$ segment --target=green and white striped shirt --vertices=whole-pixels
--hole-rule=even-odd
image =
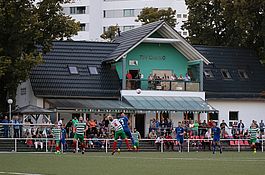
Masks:
[[[86,123],[81,123],[77,122],[79,123],[75,123],[76,130],[76,134],[80,135],[84,135],[84,131],[86,127]]]
[[[53,128],[52,131],[53,134],[55,139],[58,140],[62,139],[61,138],[61,129],[57,128]]]
[[[257,134],[259,130],[259,129],[257,128],[253,129],[255,128],[250,128],[249,132],[250,134],[250,138],[252,139],[256,139],[257,138]]]

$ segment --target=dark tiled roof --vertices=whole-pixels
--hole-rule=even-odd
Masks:
[[[119,97],[119,79],[116,70],[111,69],[110,65],[102,64],[102,60],[106,58],[117,46],[118,44],[102,42],[88,42],[66,41],[58,41],[53,43],[53,47],[52,51],[43,56],[44,64],[39,65],[31,71],[30,80],[35,95],[41,97],[104,97],[108,98],[111,97]],[[88,66],[96,66],[98,70],[99,75],[90,75],[88,68]],[[69,72],[68,66],[76,66],[79,72],[77,75],[71,75]]]
[[[116,48],[114,52],[113,51],[109,57],[104,60],[107,61],[111,61],[116,59],[133,47],[144,38],[149,35],[153,33],[156,29],[164,23],[163,21],[158,21],[156,22],[155,22],[148,24],[142,26],[125,32],[122,32],[120,36],[117,36],[113,42],[116,43],[120,43],[120,45]]]
[[[209,60],[213,64],[204,65],[204,69],[210,69],[214,75],[214,79],[209,79],[204,76],[204,91],[206,91],[206,97],[209,98],[258,98],[262,97],[261,92],[265,90],[265,67],[260,62],[254,51],[246,49],[240,48],[213,47],[201,46],[195,46],[195,48]],[[227,69],[231,75],[232,79],[230,80],[225,80],[221,73],[221,69]],[[245,70],[249,78],[247,79],[242,79],[239,75],[238,70]]]

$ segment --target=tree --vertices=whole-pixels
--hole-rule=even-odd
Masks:
[[[251,48],[256,50],[261,58],[265,59],[265,49],[264,51],[265,43],[265,0],[232,0],[234,1],[226,0],[185,0],[189,10],[189,15],[188,20],[182,27],[183,29],[187,29],[190,35],[188,38],[192,44],[213,45],[222,46]]]
[[[7,98],[11,98],[15,100],[17,86],[22,82],[28,79],[31,69],[42,62],[42,53],[49,52],[52,46],[52,41],[59,39],[68,38],[77,33],[79,29],[79,23],[77,23],[68,16],[65,16],[62,12],[62,8],[60,4],[66,2],[63,0],[45,0],[40,2],[36,2],[33,0],[0,0],[0,61],[0,111],[6,111],[7,103]],[[41,52],[38,51],[38,46],[41,46]]]
[[[161,20],[163,20],[167,22],[168,24],[174,28],[176,25],[176,20],[175,16],[176,14],[176,10],[174,10],[171,8],[165,9],[161,9],[150,7],[145,7],[147,8],[143,8],[139,15],[137,17],[136,22],[142,22],[140,23],[146,24]]]
[[[105,31],[104,32],[100,37],[106,40],[113,41],[113,40],[118,32],[119,32],[119,26],[117,25],[115,26],[111,25],[113,26],[109,26],[107,30]]]

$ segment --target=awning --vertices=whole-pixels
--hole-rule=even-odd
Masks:
[[[192,112],[219,112],[215,109],[202,99],[198,97],[185,97],[165,96],[123,96],[123,100],[131,105],[138,111],[161,111]]]
[[[31,105],[28,105],[17,109],[11,112],[14,113],[29,114],[49,114],[54,112],[40,107]]]
[[[67,110],[72,109],[81,111],[86,112],[129,112],[134,110],[134,108],[130,105],[118,100],[102,100],[84,99],[48,99],[47,102],[51,104],[52,107],[57,109],[58,110]]]

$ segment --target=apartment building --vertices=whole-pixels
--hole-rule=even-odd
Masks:
[[[144,7],[155,7],[161,9],[166,9],[170,7],[176,11],[177,24],[175,28],[183,37],[187,37],[189,32],[181,30],[181,26],[183,25],[183,21],[187,20],[188,15],[188,11],[185,4],[185,0],[75,0],[70,3],[62,5],[66,14],[71,16],[75,19],[80,22],[81,30],[78,34],[79,35],[72,38],[75,40],[101,40],[100,36],[108,27],[112,25],[116,25],[120,26],[121,31],[126,31],[136,27],[142,26],[140,22],[135,22],[136,17]]]

